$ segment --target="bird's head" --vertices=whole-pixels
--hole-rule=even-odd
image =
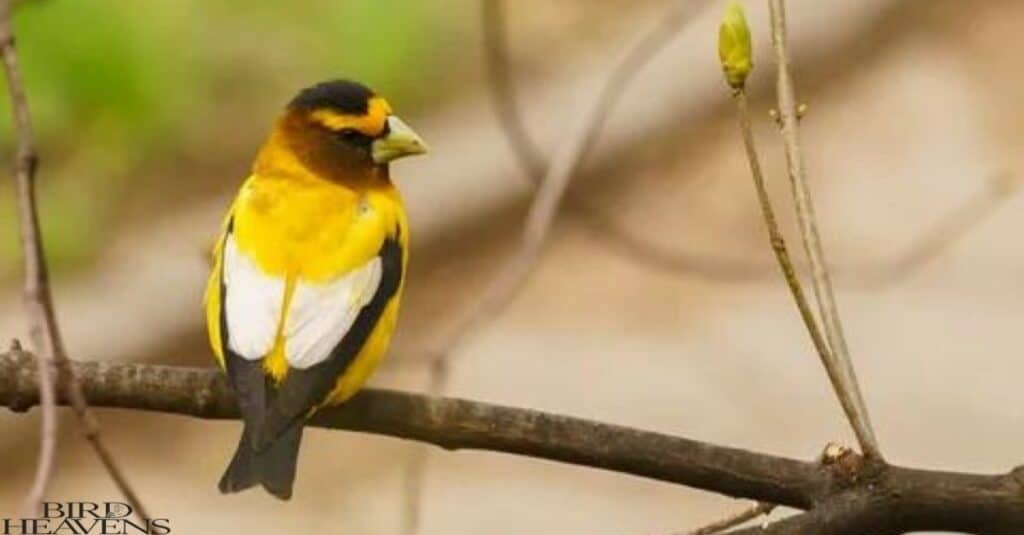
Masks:
[[[329,175],[382,166],[401,157],[425,153],[427,149],[422,139],[403,121],[393,114],[387,101],[362,84],[345,80],[333,80],[320,83],[302,90],[288,104],[264,152],[279,153],[284,150],[306,167],[320,174]]]

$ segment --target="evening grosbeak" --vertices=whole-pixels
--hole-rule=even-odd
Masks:
[[[387,101],[359,83],[336,79],[303,89],[286,107],[257,156],[251,173],[232,203],[214,251],[214,263],[205,298],[209,338],[215,355],[237,397],[244,424],[238,447],[218,486],[222,493],[237,492],[259,484],[276,497],[287,500],[291,496],[303,424],[318,408],[343,402],[359,390],[385,354],[396,323],[408,257],[408,225],[403,203],[389,175],[389,161],[426,152],[424,142],[393,113]]]

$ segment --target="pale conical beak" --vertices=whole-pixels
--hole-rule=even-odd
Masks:
[[[421,154],[427,152],[426,144],[408,125],[396,116],[389,116],[387,122],[389,131],[387,135],[372,142],[372,158],[378,164],[383,164],[405,156]]]

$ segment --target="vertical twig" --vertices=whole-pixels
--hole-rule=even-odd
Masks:
[[[781,232],[768,192],[753,137],[750,114],[745,89],[735,89],[733,95],[737,108],[740,128],[744,146],[754,182],[759,203],[769,236],[770,244],[813,344],[823,363],[832,359],[826,342],[819,329],[810,306],[797,275],[784,238]],[[834,386],[836,386],[836,380],[832,375],[830,369],[826,366]]]
[[[864,455],[880,461],[882,457],[857,380],[843,330],[822,245],[817,227],[814,209],[806,177],[799,138],[797,108],[793,84],[789,69],[784,0],[769,0],[772,42],[777,64],[777,96],[781,128],[790,180],[804,248],[809,262],[811,278],[819,312],[830,349],[825,364],[845,413],[851,424]]]
[[[630,48],[613,68],[596,98],[576,128],[561,145],[539,183],[524,222],[518,246],[512,257],[484,290],[428,347],[426,354],[430,367],[430,394],[438,395],[444,392],[450,372],[450,353],[466,335],[492,319],[509,303],[529,276],[545,244],[569,183],[588,154],[616,103],[636,74],[691,19],[695,11],[691,4],[702,5],[704,1],[676,5]],[[404,529],[406,533],[416,533],[418,529],[427,450],[419,448],[407,468],[404,483]],[[503,21],[499,6],[492,0],[484,0],[482,10],[484,28],[490,29]],[[493,83],[507,84],[507,67],[502,64],[495,68]],[[487,42],[491,49],[487,54],[501,53],[504,33],[500,37]],[[513,103],[503,113],[511,113],[514,121],[521,120]],[[521,141],[526,139],[525,129],[520,126],[518,131],[522,137]],[[523,166],[530,170],[533,164],[528,163]]]
[[[38,516],[41,504],[44,498],[54,474],[56,455],[58,420],[56,406],[56,397],[55,374],[49,360],[40,355],[35,355],[40,396],[41,420],[39,457],[32,485],[23,504],[23,518],[33,518]],[[11,354],[20,356],[24,354],[19,341],[15,340],[12,344],[10,350]]]
[[[38,375],[42,398],[41,433],[39,458],[33,482],[24,504],[25,516],[36,516],[53,476],[57,443],[57,418],[53,375],[55,355],[62,350],[53,312],[44,305],[49,296],[48,275],[41,248],[38,219],[35,210],[35,187],[33,178],[37,159],[32,143],[33,135],[30,115],[14,48],[14,37],[10,21],[12,1],[4,0],[0,5],[0,50],[8,83],[17,143],[13,168],[21,224],[19,236],[24,257],[25,276],[23,301],[29,320],[30,338],[37,349]],[[16,343],[18,351],[21,345]]]
[[[143,519],[149,518],[137,497],[100,438],[98,424],[89,410],[79,383],[70,370],[55,315],[39,223],[35,191],[35,173],[38,161],[34,145],[30,110],[21,78],[11,20],[12,0],[0,0],[0,50],[11,103],[15,137],[17,144],[13,170],[18,200],[20,227],[20,239],[24,258],[25,280],[24,301],[32,341],[40,358],[47,362],[46,368],[58,370],[57,383],[65,386],[69,399],[82,427],[84,435],[121,492],[138,516]],[[37,471],[37,477],[44,478],[34,483],[29,502],[41,497],[52,469],[41,466]],[[40,463],[54,463],[51,459],[41,459]],[[40,373],[41,382],[49,374]]]
[[[745,88],[747,79],[753,67],[753,56],[750,30],[741,4],[733,0],[726,8],[719,30],[718,52],[725,81],[732,88],[731,93],[736,104],[739,125],[743,144],[772,250],[817,353],[823,362],[829,362],[831,358],[830,351],[820,331],[800,282],[773,209],[754,141],[748,102]],[[836,384],[830,367],[826,366],[830,379]]]
[[[712,535],[740,525],[763,515],[768,515],[775,509],[776,505],[762,502],[758,502],[732,515],[690,531],[678,535]]]
[[[719,31],[719,55],[725,80],[732,89],[732,95],[736,104],[741,135],[763,217],[769,236],[770,244],[796,305],[814,346],[824,366],[835,391],[845,410],[848,405],[849,398],[840,381],[839,372],[833,364],[834,358],[820,330],[803,290],[775,215],[768,192],[754,141],[748,102],[745,88],[747,79],[753,67],[753,54],[749,27],[741,4],[734,0],[727,6]]]

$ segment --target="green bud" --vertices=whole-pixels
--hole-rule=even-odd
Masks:
[[[744,87],[746,79],[752,68],[752,49],[750,32],[742,5],[734,0],[727,5],[721,24],[719,34],[719,56],[727,83],[734,89],[740,89]]]

